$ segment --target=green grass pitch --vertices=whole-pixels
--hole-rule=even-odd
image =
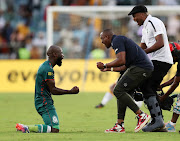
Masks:
[[[125,127],[126,133],[104,133],[104,130],[113,126],[116,121],[117,110],[116,106],[116,102],[115,98],[108,103],[107,106],[101,109],[94,109],[95,105],[99,103],[104,95],[104,93],[81,93],[77,95],[52,96],[53,97],[60,122],[60,133],[34,133],[26,134],[19,132],[17,132],[15,127],[16,123],[31,124],[43,124],[43,121],[36,111],[34,107],[34,94],[16,93],[12,94],[8,93],[1,93],[0,96],[0,141],[12,140],[13,141],[20,141],[24,140],[39,141],[93,141],[140,141],[172,141],[179,140],[180,136],[178,132],[180,129],[180,119],[177,123],[176,128],[176,133],[154,133],[156,132],[146,133],[141,131],[137,133],[134,133],[134,129],[137,123],[137,119],[135,119],[135,114],[131,110],[127,109],[125,121]],[[171,119],[172,112],[167,111],[163,111],[164,115],[165,122]],[[141,109],[148,113],[150,112],[146,109],[143,105]]]

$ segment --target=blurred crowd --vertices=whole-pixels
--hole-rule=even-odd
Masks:
[[[106,5],[135,5],[139,4],[150,5],[180,5],[180,0],[0,0],[0,59],[42,59],[46,58],[46,54],[45,54],[47,42],[46,32],[47,6],[90,6],[99,5],[97,6]],[[136,23],[129,17],[125,17],[113,20],[101,19],[94,19],[80,16],[71,14],[67,15],[67,14],[54,13],[53,37],[53,42],[58,45],[62,47],[66,58],[85,58],[89,57],[94,58],[104,58],[113,57],[114,54],[110,51],[106,52],[100,41],[99,36],[100,31],[104,28],[111,27],[119,34],[125,35],[137,42],[139,42],[141,34],[141,27],[138,27]],[[161,17],[167,28],[168,36],[170,41],[177,41],[180,37],[179,33],[180,29],[180,15],[171,15],[167,17]]]

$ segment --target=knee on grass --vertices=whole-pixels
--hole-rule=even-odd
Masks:
[[[51,131],[51,133],[59,133],[59,129],[53,128],[52,126]]]

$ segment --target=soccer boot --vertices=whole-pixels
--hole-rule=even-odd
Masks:
[[[24,127],[20,130],[24,133],[30,133],[28,126],[23,126]]]
[[[17,131],[21,131],[21,129],[22,129],[24,125],[19,123],[16,124],[16,129]]]
[[[28,126],[18,123],[17,122],[16,127],[17,131],[22,131],[24,133],[29,133],[30,132],[28,128]]]
[[[95,106],[95,108],[103,108],[104,106],[104,105],[100,103],[99,105]]]

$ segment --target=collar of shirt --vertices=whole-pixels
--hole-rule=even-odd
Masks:
[[[112,37],[111,44],[112,48],[113,46],[113,42],[112,44],[114,37],[115,39],[116,35],[113,35]]]
[[[149,14],[143,24],[143,27],[147,27],[145,26],[147,25],[149,20],[150,20],[152,16]]]
[[[54,69],[53,68],[51,62],[48,60],[47,60],[50,66],[50,68]]]

